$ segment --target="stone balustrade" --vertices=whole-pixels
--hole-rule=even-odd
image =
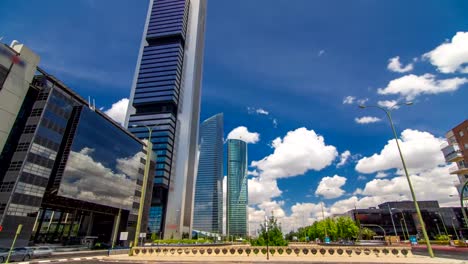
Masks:
[[[404,258],[413,256],[410,247],[402,246],[328,246],[308,245],[298,246],[274,247],[269,247],[270,256],[275,258],[292,257],[348,257],[379,257],[386,258],[391,257],[400,258]],[[267,252],[266,247],[246,247],[232,245],[234,246],[199,246],[195,247],[187,246],[166,246],[136,247],[132,248],[133,256],[144,257],[219,257],[243,257],[247,258],[253,256],[266,256]]]

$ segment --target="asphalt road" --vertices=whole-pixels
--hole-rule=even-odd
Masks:
[[[444,258],[448,258],[460,260],[468,260],[468,254],[465,252],[449,251],[445,251],[434,249],[433,248],[434,254],[437,257]],[[418,255],[429,256],[426,248],[414,248],[413,247],[412,252],[414,255]]]

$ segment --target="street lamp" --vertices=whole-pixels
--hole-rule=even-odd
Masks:
[[[144,174],[141,194],[139,207],[138,214],[137,223],[135,233],[134,242],[134,246],[138,246],[138,240],[140,235],[142,218],[143,216],[143,212],[145,199],[147,186],[147,180],[148,182],[151,161],[152,145],[151,138],[152,140],[152,132],[154,127],[151,127],[144,125],[148,130],[149,134],[148,135],[148,139],[146,147],[146,158]],[[138,127],[138,125],[132,125],[133,128]]]
[[[457,231],[455,227],[454,221],[452,221],[457,219],[453,216],[451,219],[453,229],[458,241],[460,241],[460,239],[458,235]]]
[[[439,212],[434,212],[438,215],[439,215],[440,218],[443,226],[444,228],[445,234],[448,236],[449,235],[446,227],[445,222],[441,213]]]
[[[422,217],[416,197],[413,188],[406,165],[398,140],[398,138],[392,119],[391,114],[391,110],[398,106],[405,105],[409,106],[413,104],[412,102],[404,102],[406,103],[395,104],[388,109],[378,106],[372,106],[358,105],[362,109],[369,107],[377,108],[385,112],[389,120],[399,153],[405,173],[408,183],[410,191],[412,196],[419,221],[421,224],[422,229],[425,241],[426,241],[428,253],[429,253],[430,257],[434,257],[434,254],[427,233],[424,221]]]
[[[402,218],[404,225],[405,226],[408,239],[410,238],[410,237],[408,229],[405,218],[404,214],[402,210],[398,208],[391,208],[391,210],[399,210],[402,216]],[[400,222],[401,224],[401,221]]]
[[[395,236],[398,236],[394,221],[392,213],[392,209],[391,211],[389,204],[387,204],[389,213],[390,213],[390,216],[394,230]]]
[[[441,234],[440,230],[437,219],[433,219],[436,225],[438,231],[439,237]]]

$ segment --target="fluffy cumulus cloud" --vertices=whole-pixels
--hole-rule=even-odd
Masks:
[[[399,139],[400,146],[404,156],[408,168],[415,173],[441,165],[445,164],[445,160],[439,146],[445,141],[441,138],[437,138],[433,135],[427,132],[409,129],[405,129],[401,134],[401,139]],[[356,166],[356,171],[363,173],[373,173],[390,169],[402,169],[402,165],[398,150],[394,139],[390,139],[379,153],[376,153],[369,157],[365,157],[359,160]]]
[[[379,178],[377,179],[381,178],[385,178],[389,176],[389,174],[384,172],[378,172],[375,177],[375,178]]]
[[[436,66],[439,71],[443,73],[453,73],[455,72],[468,73],[468,32],[457,32],[453,37],[451,41],[448,41],[440,45],[433,50],[423,55],[423,58],[428,59],[432,65]]]
[[[301,175],[310,170],[320,170],[331,164],[338,154],[336,148],[330,145],[326,145],[323,136],[318,135],[314,130],[309,130],[303,127],[293,131],[289,131],[284,138],[277,137],[272,143],[275,152],[259,161],[253,161],[251,165],[259,170],[262,178],[271,179],[283,178]]]
[[[426,74],[418,76],[413,74],[409,74],[394,80],[390,81],[385,88],[379,88],[378,91],[379,94],[387,95],[394,94],[400,95],[404,97],[408,100],[412,100],[420,95],[427,94],[437,94],[447,92],[452,92],[458,90],[463,84],[468,83],[468,78],[463,78],[457,77],[440,80],[436,79],[435,75],[430,74]]]
[[[367,116],[363,116],[365,117],[355,118],[355,122],[359,124],[364,124],[375,123],[381,121],[381,119],[377,117]]]
[[[327,199],[337,198],[343,195],[345,192],[341,187],[345,185],[347,179],[344,177],[337,175],[335,175],[331,177],[323,177],[320,182],[315,192],[316,195],[322,196]]]
[[[110,109],[104,111],[105,115],[106,114],[111,118],[122,125],[125,121],[127,110],[129,104],[129,100],[128,98],[124,98],[113,104],[112,105]]]
[[[337,168],[340,167],[344,166],[347,162],[348,160],[351,156],[351,152],[348,150],[344,151],[344,152],[340,154],[340,160],[337,164],[336,166]]]
[[[399,107],[400,106],[395,105],[399,102],[395,100],[382,100],[377,102],[378,106],[383,107],[388,109],[392,108],[393,109],[398,109]]]
[[[282,192],[278,187],[276,180],[261,178],[263,177],[255,177],[257,178],[248,179],[248,192],[249,204],[256,205],[280,196]]]
[[[387,66],[387,69],[391,71],[396,72],[402,73],[411,71],[412,69],[413,71],[413,64],[411,63],[405,66],[403,66],[399,59],[400,59],[399,56],[397,56],[390,59],[389,58],[389,62]]]
[[[239,139],[244,141],[248,143],[254,144],[258,142],[260,138],[260,134],[255,132],[249,132],[246,126],[239,126],[231,131],[228,135],[227,138],[230,139]]]
[[[343,99],[343,104],[353,104],[356,99],[356,97],[352,96],[348,96]]]

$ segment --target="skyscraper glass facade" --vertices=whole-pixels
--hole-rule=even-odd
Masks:
[[[227,162],[228,169],[227,174],[227,213],[226,222],[227,226],[226,230],[228,235],[232,236],[247,237],[247,228],[248,216],[247,212],[248,208],[248,196],[247,173],[247,143],[241,140],[229,139],[227,143],[228,147],[227,152],[228,153]]]
[[[221,234],[222,230],[223,196],[222,190],[223,172],[223,114],[218,114],[209,118],[202,123],[200,127],[200,156],[196,184],[194,205],[193,228],[195,230]]]
[[[201,61],[203,57],[205,0],[150,0],[150,4],[135,79],[130,98],[131,105],[135,109],[133,113],[128,112],[126,123],[130,131],[140,139],[148,138],[148,129],[144,126],[153,127],[152,139],[153,149],[157,156],[156,170],[154,175],[149,224],[149,232],[159,234],[168,228],[169,236],[176,238],[184,232],[182,226],[191,226],[191,209],[193,205],[193,192],[196,169],[196,157],[198,133],[201,77]]]

